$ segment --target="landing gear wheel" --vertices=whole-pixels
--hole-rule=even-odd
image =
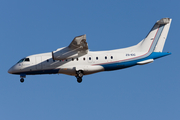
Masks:
[[[82,78],[77,78],[77,82],[80,83],[82,82]]]
[[[76,72],[78,77],[81,77],[82,79],[83,75],[83,71],[81,70],[80,70]]]
[[[24,81],[23,77],[22,79],[21,77],[20,82],[23,83]]]
[[[77,77],[76,75],[77,81],[79,83],[81,83],[82,82],[83,72],[84,71],[80,70],[76,72]]]

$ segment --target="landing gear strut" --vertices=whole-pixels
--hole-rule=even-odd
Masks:
[[[82,82],[83,72],[82,70],[78,70],[80,71],[76,71],[76,74],[77,82],[80,83]]]
[[[26,78],[26,74],[20,74],[20,79],[21,77],[20,82],[23,83],[24,82],[24,78]]]

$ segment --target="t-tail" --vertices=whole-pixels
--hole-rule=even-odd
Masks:
[[[146,37],[145,39],[140,42],[137,46],[137,51],[138,51],[141,52],[139,51],[145,52],[151,54],[153,52],[162,52],[164,47],[164,46],[168,33],[172,19],[168,18],[162,18],[161,20],[157,21]]]
[[[145,39],[141,41],[141,42],[136,45],[136,51],[138,52],[142,52],[143,54],[141,58],[142,58],[141,60],[136,63],[140,65],[141,65],[153,62],[155,58],[156,59],[170,54],[172,54],[167,52],[162,52],[164,47],[164,46],[168,33],[172,19],[168,18],[162,18],[161,20],[157,21],[153,27],[145,38]]]
[[[164,47],[165,42],[169,31],[170,26],[172,19],[168,18],[164,18],[162,19],[156,23],[163,24],[161,25],[165,28],[162,30],[160,37],[159,35],[159,39],[154,50],[154,52],[162,52]]]

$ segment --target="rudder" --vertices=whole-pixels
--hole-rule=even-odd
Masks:
[[[160,36],[158,41],[154,50],[154,52],[162,52],[164,47],[165,42],[169,31],[170,26],[172,19],[168,18],[164,18],[160,20],[160,21],[164,22],[164,20],[166,24],[167,23],[164,27],[164,28]]]

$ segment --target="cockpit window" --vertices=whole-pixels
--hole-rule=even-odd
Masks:
[[[31,60],[28,58],[24,58],[19,61],[17,62],[19,63],[24,62],[22,61],[28,62]]]
[[[24,57],[23,59],[19,60],[18,63],[20,63],[24,61]]]
[[[27,62],[31,60],[29,58],[25,58],[24,62],[25,61],[27,61]]]

